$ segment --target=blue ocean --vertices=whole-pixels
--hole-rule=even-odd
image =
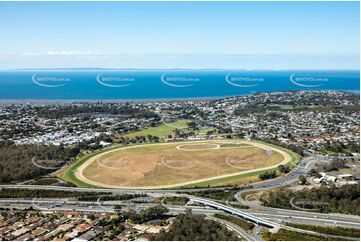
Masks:
[[[96,69],[75,69],[73,70],[26,70],[0,71],[0,100],[7,100],[137,100],[182,99],[212,98],[243,95],[251,94],[257,92],[268,92],[298,90],[334,90],[355,92],[360,93],[360,71],[334,71],[276,70],[272,71],[248,70],[118,70]]]

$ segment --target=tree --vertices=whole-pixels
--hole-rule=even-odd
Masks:
[[[157,218],[164,214],[165,213],[169,212],[168,208],[167,208],[162,205],[158,205],[156,206],[148,208],[150,209],[145,210],[144,215],[149,218]]]
[[[300,175],[298,178],[299,181],[301,185],[303,185],[307,183],[307,181],[305,177],[306,176]]]
[[[192,122],[188,122],[187,125],[190,130],[195,130],[197,125],[195,122],[191,121]]]
[[[169,210],[165,207],[161,205],[156,205],[158,206],[151,207],[145,210],[142,210],[138,213],[134,211],[125,212],[124,214],[123,214],[125,218],[130,220],[135,223],[143,223],[147,221],[152,220],[158,219],[162,217],[165,212],[166,214]]]
[[[265,192],[262,194],[260,200],[263,204],[265,206],[281,208],[288,208],[292,209],[290,203],[290,199],[293,198],[297,201],[306,201],[310,202],[311,208],[319,209],[320,212],[328,212],[350,214],[359,215],[360,211],[360,186],[355,184],[356,185],[345,185],[341,187],[331,186],[323,186],[316,188],[310,189],[306,188],[299,190],[294,190],[287,188],[283,188],[271,191]],[[313,204],[313,202],[317,202]]]
[[[321,177],[321,173],[320,175],[313,167],[308,173],[308,175],[318,177],[316,178],[320,178]]]
[[[187,212],[178,215],[170,226],[169,230],[166,232],[162,230],[154,240],[167,241],[204,241],[202,240],[211,241],[222,241],[231,240],[235,241],[240,239],[235,233],[229,230],[224,226],[212,220],[206,219],[204,215],[193,215],[190,209],[186,211]]]
[[[114,210],[121,210],[122,209],[121,205],[118,204],[114,206]]]
[[[280,165],[279,164],[278,169],[281,173],[286,173],[284,174],[289,173],[290,170],[289,167],[282,165]]]
[[[259,175],[259,177],[261,180],[265,180],[275,178],[277,175],[275,171],[267,171],[269,172],[265,172]]]

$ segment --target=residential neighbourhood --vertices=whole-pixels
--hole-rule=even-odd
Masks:
[[[0,0],[0,22],[2,37],[0,41],[0,241],[339,241],[360,241],[360,100],[360,1],[300,0],[247,1],[243,0],[109,1],[16,1]]]
[[[294,240],[303,240],[315,229],[323,229],[334,221],[350,230],[345,234],[359,235],[359,231],[355,226],[359,221],[359,185],[360,181],[359,144],[360,123],[359,118],[359,95],[345,92],[329,91],[294,91],[290,92],[258,93],[242,96],[208,100],[113,102],[0,104],[0,141],[3,146],[1,169],[1,180],[0,240],[79,241],[114,240],[165,240],[175,232],[176,240],[183,229],[188,230],[187,223],[191,220],[205,219],[198,227],[207,221],[209,228],[217,228],[223,239],[244,239],[251,235],[251,240],[271,239],[274,232],[282,239],[282,232],[277,232],[279,227],[301,222],[307,227],[307,231],[294,235],[290,233],[292,226],[287,228],[288,236]],[[98,204],[105,197],[102,190],[90,187],[75,186],[63,170],[81,163],[84,157],[90,157],[95,154],[138,144],[155,145],[185,145],[194,143],[225,142],[224,147],[232,148],[232,141],[265,143],[290,151],[296,158],[297,164],[278,165],[272,172],[262,172],[245,180],[213,186],[193,187],[187,191],[182,187],[169,192],[164,190],[144,190],[148,199],[141,198],[126,203],[120,195],[129,196],[133,190],[116,189],[106,190],[114,194],[107,203]],[[170,204],[162,204],[172,211],[172,215],[158,219],[151,218],[145,222],[141,217],[150,215],[142,209],[164,202],[164,196],[171,196]],[[75,192],[81,187],[81,191],[94,192],[100,195],[88,197],[89,202],[82,200],[75,201],[63,195],[67,192]],[[329,235],[321,233],[314,239],[327,240]],[[341,233],[343,227],[335,226],[330,233]],[[221,210],[227,220],[217,220],[216,216]],[[123,214],[134,208],[136,212],[126,218]],[[51,203],[47,199],[47,193],[53,193],[58,190],[60,194],[52,194]],[[268,149],[263,152],[266,156],[273,156],[272,150]],[[286,215],[268,207],[281,208]],[[317,216],[303,212],[317,212]],[[19,158],[15,161],[9,162],[15,156]],[[122,207],[115,212],[115,205]],[[186,213],[194,208],[194,214]],[[35,208],[36,204],[45,206]],[[188,222],[180,223],[185,218]]]
[[[119,241],[128,240],[141,240],[145,241],[155,237],[154,235],[168,228],[171,218],[166,226],[154,225],[150,223],[144,224],[134,224],[127,221],[123,221],[119,222],[119,215],[108,213],[84,212],[68,211],[55,211],[41,212],[33,210],[27,210],[23,211],[19,210],[2,210],[0,214],[0,240],[35,241],[55,240],[60,241],[79,241],[102,240],[115,240]],[[106,224],[116,224],[116,228],[112,226]]]
[[[309,152],[327,154],[327,150],[343,156],[351,156],[358,157],[359,135],[359,100],[357,95],[351,93],[332,91],[300,91],[294,92],[257,93],[250,95],[214,100],[186,101],[165,101],[118,103],[75,103],[53,104],[6,104],[0,105],[0,140],[12,141],[16,144],[38,144],[64,146],[74,145],[84,142],[96,142],[103,147],[110,146],[114,137],[119,136],[151,126],[155,126],[181,119],[189,119],[197,124],[190,131],[203,127],[213,128],[215,132],[209,131],[195,134],[189,133],[181,137],[173,136],[172,140],[188,138],[192,140],[224,136],[230,134],[245,138],[269,141],[275,141],[282,144],[301,146]],[[137,110],[144,110],[155,113],[150,117],[138,117],[108,113],[76,113],[76,116],[72,115],[59,118],[49,118],[40,111],[48,107],[52,112],[69,107],[79,107],[88,110],[96,108],[111,109],[121,109],[125,107]],[[159,137],[168,140],[171,137]],[[178,127],[183,130],[188,127]],[[102,140],[107,136],[109,140]]]

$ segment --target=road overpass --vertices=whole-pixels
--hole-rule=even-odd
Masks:
[[[278,228],[279,224],[262,219],[232,207],[216,202],[206,199],[199,198],[197,197],[193,197],[189,196],[189,199],[194,202],[198,203],[224,211],[238,216],[242,218],[250,221],[259,225],[262,225],[269,228]]]
[[[301,233],[309,234],[318,236],[322,236],[327,237],[339,239],[341,238],[345,238],[348,240],[357,240],[357,238],[348,237],[332,235],[301,229],[280,224],[266,220],[260,218],[232,207],[216,202],[206,199],[204,199],[196,197],[190,197],[188,198],[194,202],[195,202],[203,204],[207,206],[212,207],[225,212],[230,213],[257,224],[257,225],[261,225],[268,228],[277,229],[281,228]]]

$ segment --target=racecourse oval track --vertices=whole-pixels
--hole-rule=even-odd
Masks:
[[[163,143],[128,146],[105,151],[90,158],[78,167],[74,172],[75,177],[84,183],[99,187],[110,188],[133,189],[156,189],[180,187],[210,181],[217,179],[232,179],[232,177],[249,173],[271,169],[276,167],[281,164],[286,164],[293,159],[289,153],[280,148],[263,143],[252,141],[234,140],[230,141],[222,140],[214,140],[210,141],[196,141]]]

